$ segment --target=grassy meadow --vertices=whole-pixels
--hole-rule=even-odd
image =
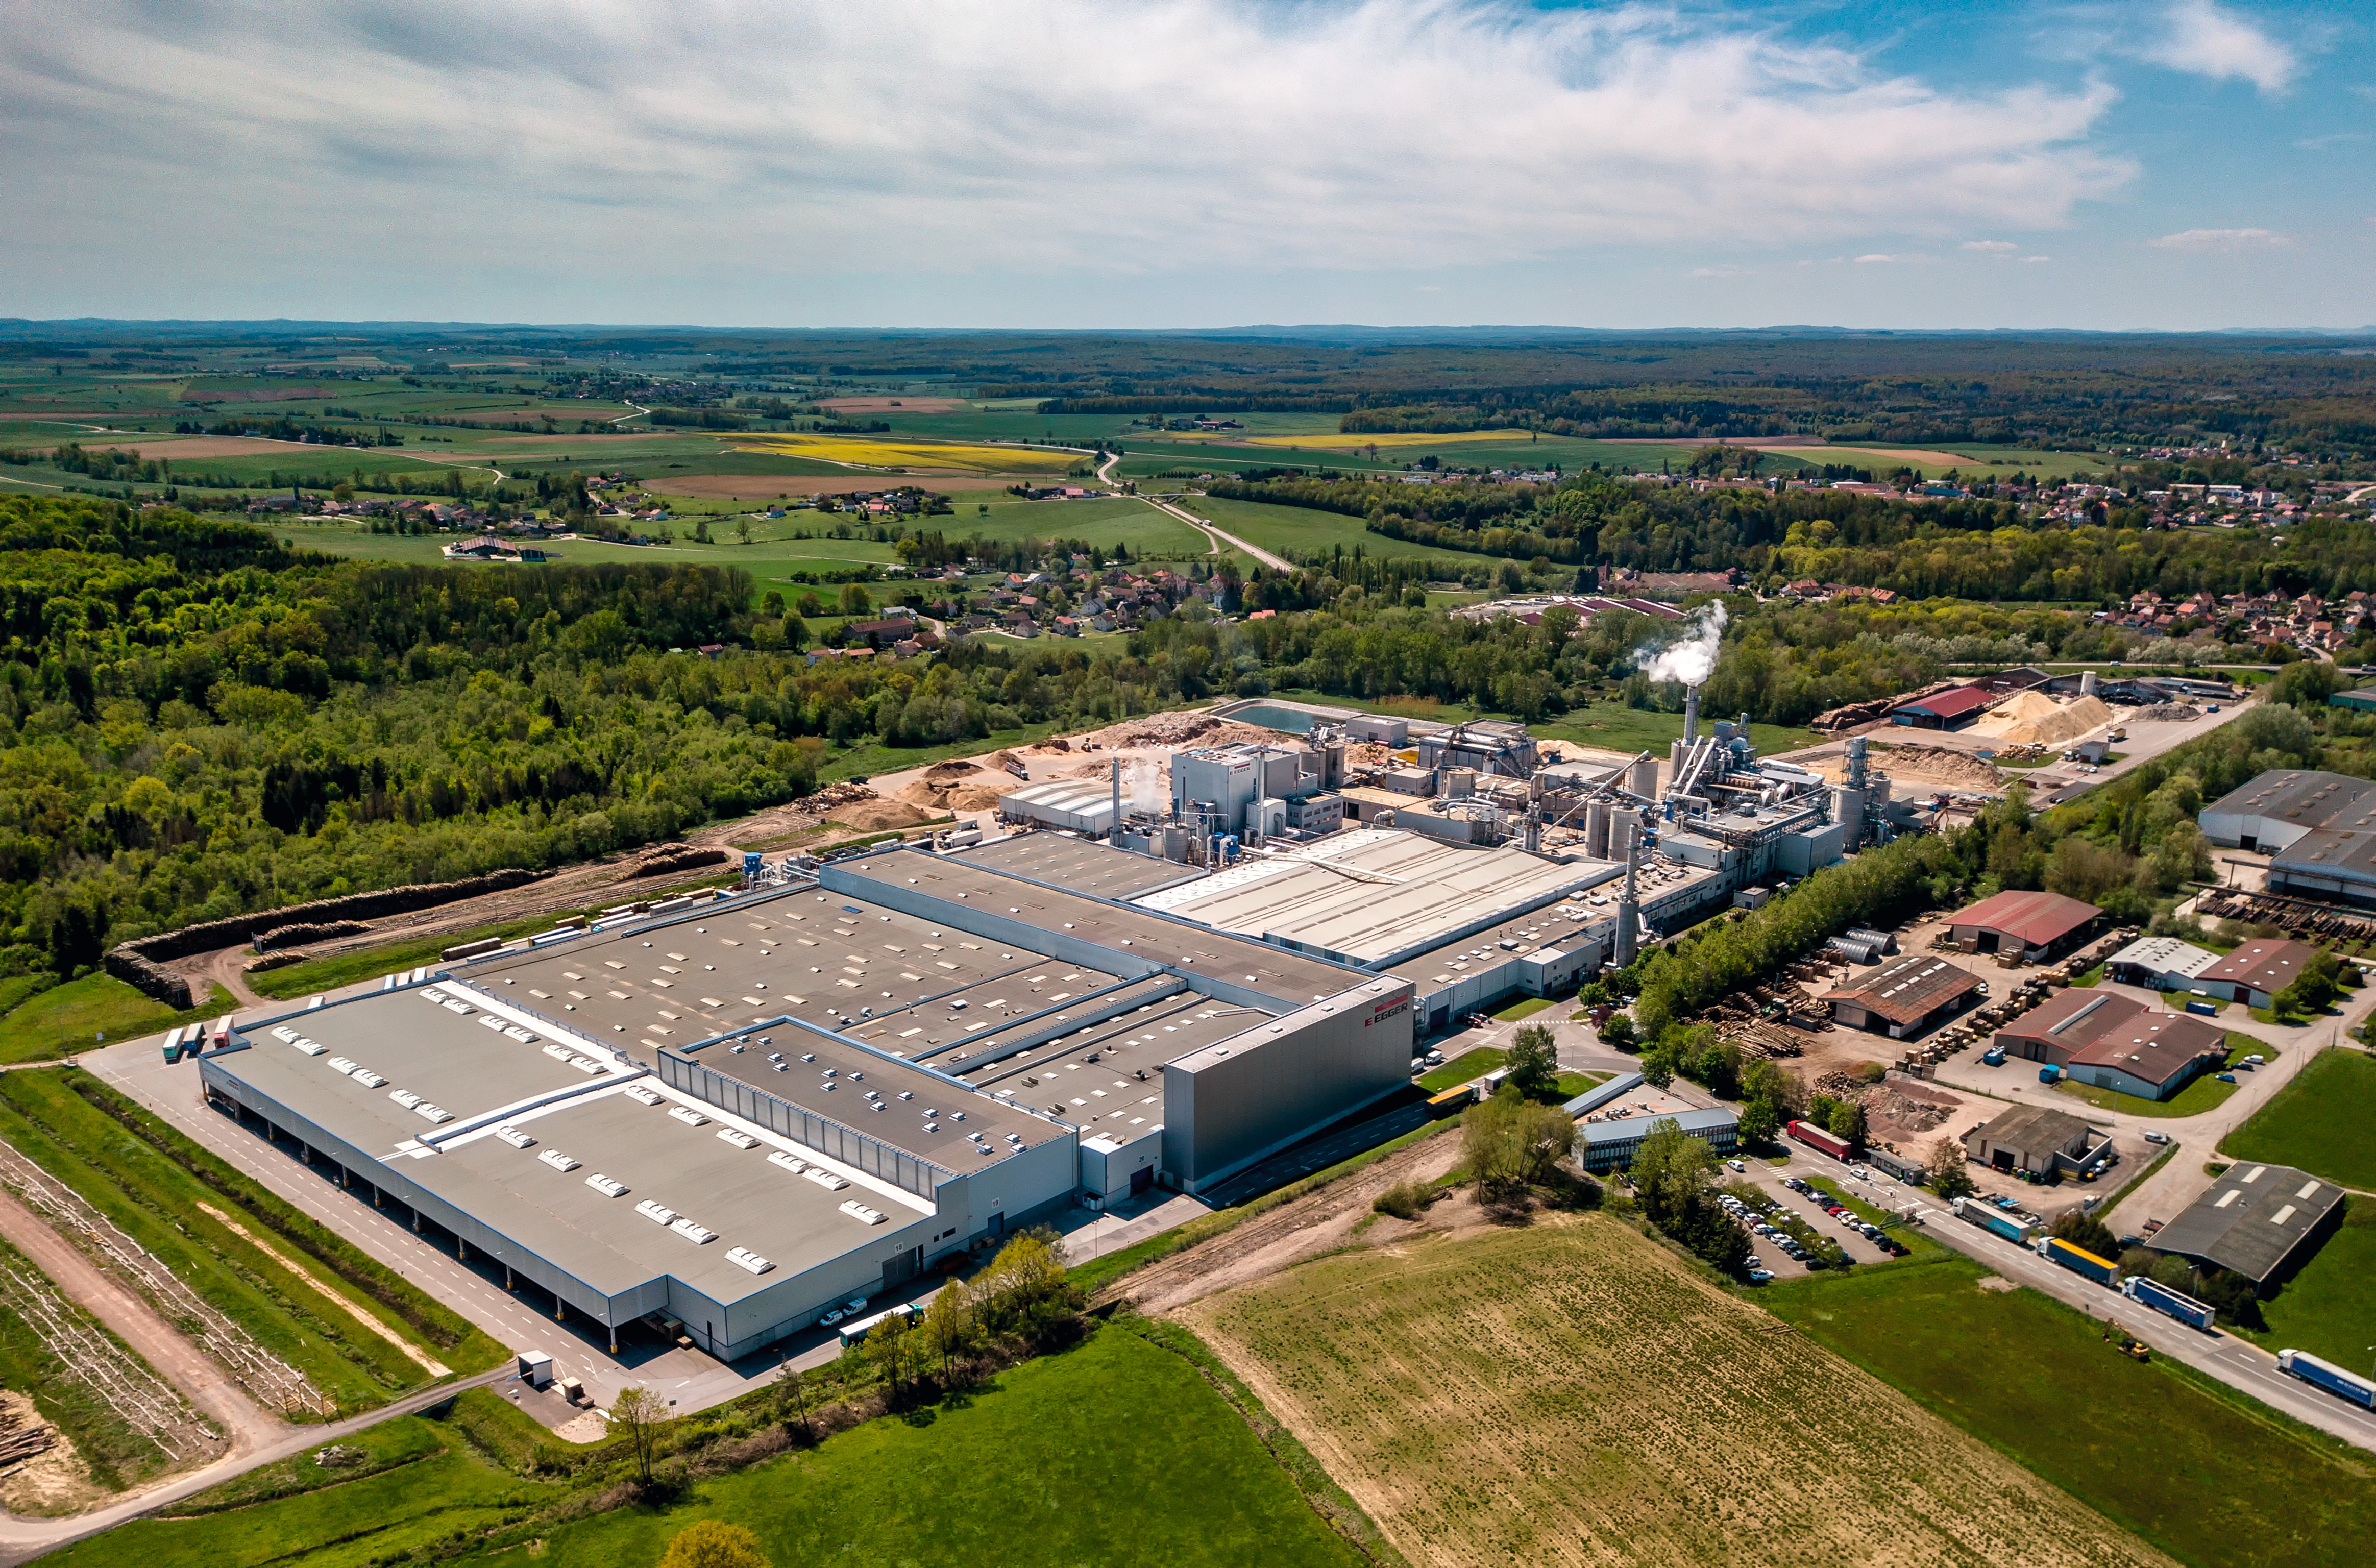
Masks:
[[[2376,1115],[2376,1058],[2356,1049],[2337,1048],[2321,1053],[2264,1107],[2222,1140],[2220,1152],[2233,1158],[2263,1160],[2293,1166],[2361,1191],[2376,1190],[2376,1145],[2368,1131]]]

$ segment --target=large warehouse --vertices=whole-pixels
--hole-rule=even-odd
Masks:
[[[2246,1162],[2229,1168],[2211,1189],[2151,1238],[2152,1248],[2241,1275],[2263,1289],[2314,1253],[2343,1205],[2345,1191],[2334,1184],[2289,1167]]]
[[[2198,821],[2204,834],[2214,845],[2268,852],[2284,849],[2311,832],[2330,828],[2366,828],[2376,825],[2376,783],[2323,771],[2275,770],[2260,775],[2202,810]]]
[[[433,981],[245,1025],[233,1047],[202,1059],[208,1097],[332,1164],[362,1200],[390,1198],[613,1333],[637,1317],[676,1321],[699,1346],[731,1360],[805,1325],[838,1302],[900,1284],[939,1258],[1080,1197],[1100,1202],[1157,1182],[1194,1193],[1406,1086],[1413,1031],[1408,984],[982,864],[894,848],[823,868],[815,880],[493,955]]]

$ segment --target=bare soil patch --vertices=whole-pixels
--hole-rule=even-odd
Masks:
[[[844,413],[885,414],[896,411],[907,413],[944,413],[968,410],[972,405],[960,398],[926,397],[907,397],[896,399],[885,397],[863,397],[819,400],[816,406]]]
[[[93,1480],[88,1466],[65,1432],[45,1420],[27,1394],[13,1390],[0,1390],[0,1405],[5,1405],[23,1429],[48,1428],[53,1446],[0,1476],[0,1505],[12,1515],[54,1516],[72,1513],[112,1496]]]

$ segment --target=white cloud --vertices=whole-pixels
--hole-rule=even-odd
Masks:
[[[2278,92],[2290,84],[2301,67],[2296,53],[2249,20],[2208,0],[2183,0],[2164,12],[2160,34],[2148,40],[2140,52],[2145,59],[2168,67],[2220,80],[2249,80],[2263,92]]]
[[[2147,246],[2182,252],[2204,253],[2234,253],[2288,247],[2294,243],[2290,236],[2265,229],[2243,228],[2236,229],[2192,229],[2145,241]]]
[[[1997,241],[1968,241],[1963,243],[1960,248],[1966,251],[2002,255],[2015,252],[2019,247],[2012,242]]]
[[[319,8],[237,0],[195,8],[89,0],[70,7],[0,5],[0,121],[11,128],[13,238],[0,234],[0,268],[37,253],[56,267],[172,238],[185,267],[316,268],[503,269],[523,279],[644,277],[681,289],[728,270],[1084,268],[1121,274],[1236,267],[1393,268],[1517,262],[1604,246],[1708,240],[1771,244],[2049,225],[2131,178],[2132,165],[2085,143],[2113,98],[2109,88],[1975,90],[1882,73],[1850,51],[1802,44],[1702,13],[1653,8],[1538,9],[1516,0],[1367,0],[1265,10],[1245,0],[872,1],[362,0]],[[211,262],[200,237],[227,236]]]
[[[2037,264],[2049,263],[2052,259],[2050,255],[2032,255],[2019,258],[2023,264]]]

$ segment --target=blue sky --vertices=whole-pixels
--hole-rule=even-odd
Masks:
[[[2145,328],[2376,325],[2376,6],[2360,4],[1533,5],[1509,0],[583,0],[579,3],[0,0],[0,136],[11,188],[0,241],[0,315],[667,322],[779,326],[1170,327],[1286,323]]]

